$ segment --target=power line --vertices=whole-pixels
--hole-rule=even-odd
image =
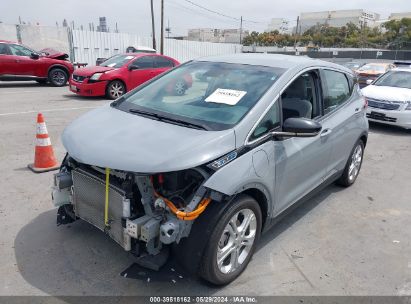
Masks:
[[[167,1],[166,4],[168,5],[172,5],[176,7],[180,8],[186,11],[191,13],[195,13],[200,16],[211,20],[217,20],[217,21],[232,25],[236,24],[238,23],[234,20],[230,20],[232,21],[222,18],[221,16],[219,17],[214,15],[208,14],[205,15],[205,14],[195,9],[187,7],[179,3],[172,1]]]
[[[202,9],[214,14],[227,18],[238,21],[242,20],[241,19],[241,18],[230,16],[213,10],[198,4],[190,0],[184,0],[184,1]],[[243,19],[243,22],[254,23],[265,23],[260,21],[255,21],[251,20]]]

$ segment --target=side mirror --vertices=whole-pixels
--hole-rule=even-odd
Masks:
[[[128,68],[129,71],[135,70],[140,68],[139,67],[135,65],[129,65]]]
[[[372,84],[373,80],[371,79],[367,79],[366,82],[367,86],[368,85]]]
[[[303,118],[299,117],[300,118],[289,118],[285,120],[283,124],[283,128],[282,132],[273,132],[273,136],[292,137],[313,137],[319,134],[322,128],[321,124],[316,121],[307,118]]]
[[[40,55],[36,53],[32,52],[34,53],[31,53],[30,58],[35,59],[39,59]]]

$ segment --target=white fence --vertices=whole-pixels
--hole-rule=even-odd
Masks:
[[[28,46],[38,50],[45,48],[52,48],[69,53],[72,61],[94,65],[97,58],[106,58],[119,53],[125,52],[126,48],[130,46],[147,46],[151,47],[151,37],[142,37],[136,34],[118,33],[108,33],[89,31],[73,30],[63,27],[34,26],[30,25],[11,25],[2,23],[0,26],[0,40],[6,40],[19,41]],[[236,44],[229,44],[202,42],[169,39],[165,39],[164,54],[176,59],[181,62],[185,62],[198,57],[235,53],[240,53],[242,45]],[[157,44],[159,48],[159,40]]]
[[[152,43],[151,37],[141,37],[135,34],[117,33],[106,33],[89,31],[73,30],[73,42],[75,61],[93,65],[97,58],[106,58],[115,54],[125,52],[126,48],[130,46],[146,46],[151,47]],[[174,58],[181,62],[184,62],[196,58],[206,56],[225,54],[241,52],[241,45],[235,44],[228,44],[201,42],[169,39],[165,39],[164,54]]]

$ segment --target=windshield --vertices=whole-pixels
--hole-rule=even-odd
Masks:
[[[392,71],[385,74],[378,79],[374,84],[374,85],[379,86],[384,86],[395,87],[411,89],[411,72],[401,71]]]
[[[136,57],[129,55],[116,55],[112,57],[100,64],[100,66],[107,67],[119,68],[126,64],[127,63],[132,59]]]
[[[129,95],[117,106],[122,110],[137,113],[136,110],[153,113],[193,124],[197,124],[208,130],[221,130],[229,128],[238,123],[285,70],[278,68],[259,66],[210,62],[190,62],[177,68]]]
[[[374,65],[368,64],[363,66],[358,70],[361,71],[373,71],[382,72],[380,73],[385,72],[386,69],[385,66],[379,65]]]

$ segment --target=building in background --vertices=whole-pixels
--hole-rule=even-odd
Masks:
[[[99,17],[99,25],[97,25],[97,31],[100,32],[108,32],[107,21],[106,22],[106,17]]]
[[[293,29],[289,27],[289,21],[283,18],[272,18],[270,23],[268,25],[266,30],[264,31],[267,32],[277,31],[281,34],[290,34],[292,30]]]
[[[240,43],[240,35],[242,39],[249,35],[249,31],[245,30],[240,31],[240,29],[223,29],[201,28],[195,29],[189,29],[188,32],[187,40],[196,41],[210,42],[223,43]]]
[[[368,11],[361,9],[355,10],[345,10],[331,11],[313,12],[309,12],[301,13],[300,16],[299,32],[303,33],[305,31],[310,28],[314,26],[321,25],[328,25],[334,27],[340,27],[344,26],[348,23],[353,23],[358,26],[361,27],[365,26],[369,27],[373,27],[378,26],[378,22],[380,18],[379,14]]]
[[[411,18],[411,12],[403,12],[401,13],[391,13],[390,17],[389,15],[389,20],[400,20],[404,18]]]

